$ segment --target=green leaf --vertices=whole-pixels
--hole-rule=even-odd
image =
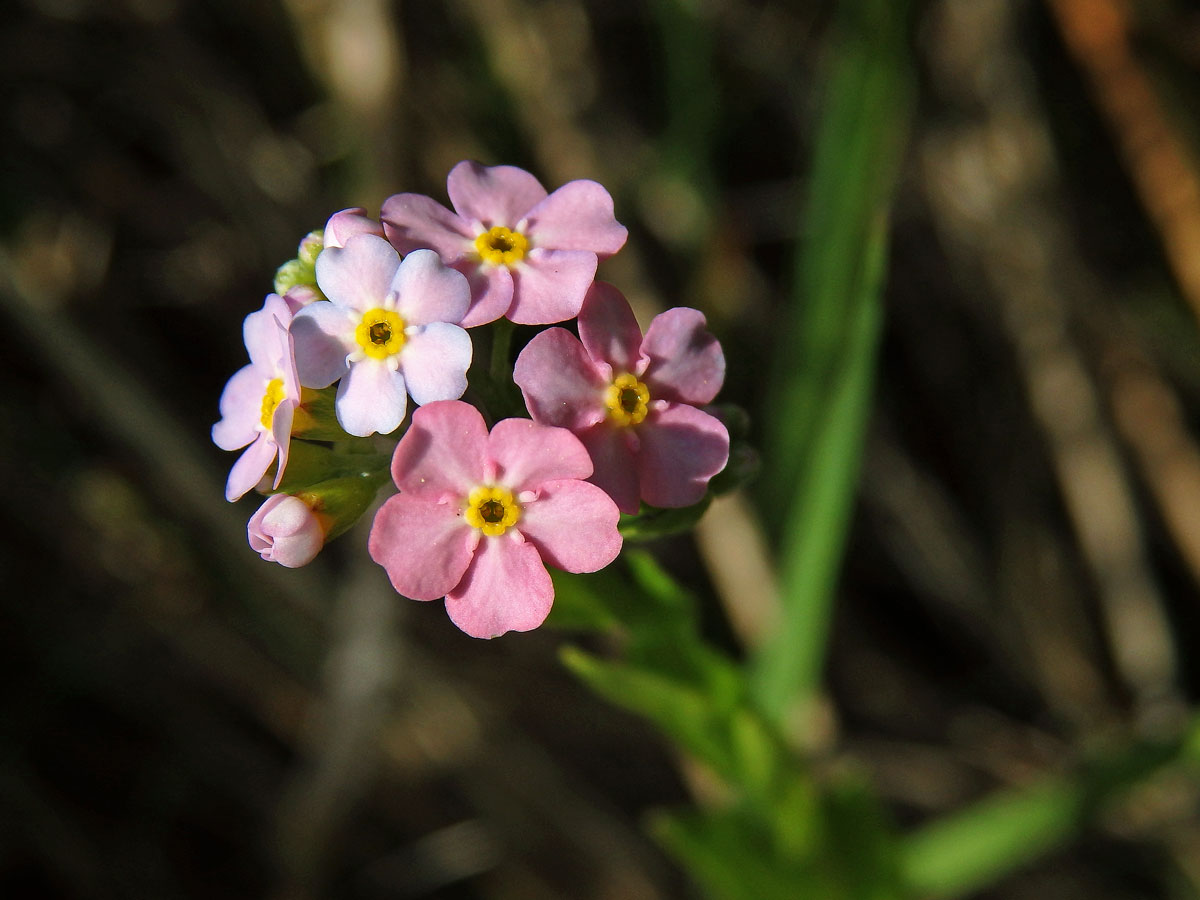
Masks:
[[[781,622],[753,661],[752,686],[761,708],[773,720],[785,725],[797,707],[805,708],[816,692],[823,664],[831,606],[856,486],[863,435],[869,411],[882,312],[881,292],[886,265],[887,212],[907,132],[913,79],[907,46],[909,3],[892,0],[869,0],[841,6],[843,36],[829,81],[806,213],[799,232],[809,236],[798,259],[796,287],[791,319],[783,325],[769,415],[768,456],[763,481],[769,521],[782,522]]]

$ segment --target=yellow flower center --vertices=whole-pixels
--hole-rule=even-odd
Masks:
[[[356,340],[367,356],[376,359],[384,359],[400,351],[406,340],[404,330],[406,326],[403,318],[393,311],[377,308],[366,311],[361,321],[356,327],[355,336]]]
[[[513,496],[512,492],[502,487],[478,486],[471,491],[467,501],[468,505],[465,515],[467,523],[481,530],[485,535],[494,536],[502,535],[507,529],[518,521],[521,511],[520,505]]]
[[[639,425],[647,416],[650,396],[647,386],[631,374],[623,374],[616,377],[605,393],[605,403],[608,408],[610,420],[618,426]]]
[[[495,226],[476,237],[475,246],[483,261],[498,265],[502,264],[511,266],[523,258],[528,248],[528,240],[522,233],[513,231],[503,226]]]
[[[282,379],[276,378],[269,381],[265,389],[261,406],[261,423],[265,429],[271,430],[275,411],[286,395]]]

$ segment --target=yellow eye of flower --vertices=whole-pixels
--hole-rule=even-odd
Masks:
[[[384,359],[400,351],[406,341],[404,331],[406,324],[401,316],[393,311],[377,308],[366,311],[361,321],[356,327],[355,334],[356,341],[368,357],[375,359]]]
[[[623,374],[616,377],[605,393],[605,403],[608,408],[610,420],[616,425],[627,426],[640,424],[647,417],[650,395],[647,386],[631,374]]]
[[[502,535],[507,529],[518,521],[521,511],[520,505],[515,499],[512,492],[502,487],[479,486],[473,489],[468,496],[465,518],[468,524],[481,530],[485,535],[494,536]]]
[[[478,236],[475,241],[475,247],[483,261],[498,265],[502,264],[510,266],[523,258],[528,248],[528,240],[524,235],[503,226],[495,226]]]
[[[265,429],[271,430],[275,410],[285,397],[285,391],[282,379],[276,378],[268,382],[262,399],[260,420]]]

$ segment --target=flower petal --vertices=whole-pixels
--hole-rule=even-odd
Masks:
[[[627,238],[627,229],[615,220],[613,199],[608,191],[596,182],[588,180],[576,180],[561,186],[528,212],[524,229],[534,246],[552,249],[592,251],[602,257],[610,256],[620,250]]]
[[[631,373],[636,374],[640,372],[642,333],[628,301],[616,288],[606,282],[596,282],[590,288],[579,313],[578,326],[581,340],[592,360],[608,362],[616,374]]]
[[[630,428],[618,428],[602,423],[579,433],[578,436],[588,451],[595,470],[588,481],[604,490],[613,500],[622,513],[636,514],[640,506],[640,494],[638,476],[637,452],[638,440]]]
[[[610,564],[620,552],[622,539],[617,527],[620,513],[614,501],[600,488],[588,482],[565,480],[544,484],[538,499],[525,505],[517,526],[526,539],[535,545],[544,561],[568,572],[594,572]]]
[[[488,462],[488,430],[481,414],[470,404],[456,400],[434,402],[414,410],[411,423],[397,445],[390,469],[397,487],[406,494],[435,502],[451,498],[456,502],[464,502],[471,489],[489,480],[493,475]]]
[[[507,266],[481,265],[475,262],[460,262],[453,267],[467,276],[471,291],[471,305],[459,324],[466,328],[475,327],[495,320],[505,315],[512,303],[514,288],[513,276]]]
[[[339,423],[348,434],[365,437],[375,433],[388,434],[398,428],[404,418],[407,406],[406,380],[401,372],[391,370],[384,362],[371,359],[365,359],[351,366],[339,385],[335,401],[335,409]]]
[[[354,346],[354,329],[360,317],[351,310],[328,301],[318,301],[298,311],[289,330],[294,341],[296,369],[300,384],[310,388],[324,388],[345,374],[347,370],[346,356]]]
[[[400,264],[400,255],[387,240],[372,234],[357,234],[348,239],[344,247],[330,247],[323,250],[317,258],[315,269],[318,286],[333,303],[362,312],[381,306],[391,289],[392,281]]]
[[[371,558],[386,569],[391,583],[397,592],[412,599],[429,600],[444,596],[460,582],[471,561],[480,533],[465,522],[459,504],[432,502],[402,492],[389,498],[375,516],[367,544]]]
[[[390,243],[403,255],[418,249],[427,248],[435,251],[447,264],[451,264],[473,249],[476,235],[469,224],[449,209],[427,196],[413,193],[404,193],[390,196],[382,205],[381,218],[385,234]]]
[[[533,175],[526,171],[512,166],[485,167],[477,162],[467,160],[459,163],[450,172],[447,181],[448,195],[455,210],[463,218],[482,224],[485,229],[498,225],[512,227],[547,196],[546,191]]]
[[[247,365],[234,374],[227,383],[220,398],[219,407],[222,419],[212,426],[212,441],[223,450],[234,450],[246,446],[259,434],[258,424],[262,414],[262,403],[266,385],[268,379],[254,365]]]
[[[553,584],[534,545],[520,540],[519,534],[510,531],[510,535],[482,539],[462,580],[446,597],[446,609],[451,620],[468,635],[479,638],[493,638],[510,631],[529,631],[543,623],[553,603]]]
[[[458,399],[465,392],[467,385],[466,373],[472,358],[472,342],[467,332],[460,327],[446,322],[433,322],[409,336],[401,352],[400,363],[410,394],[419,406],[433,401]]]
[[[433,322],[460,323],[471,302],[471,289],[466,277],[460,272],[443,264],[437,254],[431,250],[419,249],[408,254],[401,263],[392,282],[392,288],[398,293],[397,310],[409,325],[423,325]]]
[[[277,469],[272,488],[278,488],[287,465],[290,446],[290,438],[296,403],[291,400],[284,400],[277,405],[272,416],[272,438],[278,449],[278,462]]]
[[[688,506],[700,501],[706,492],[708,481],[725,467],[729,454],[729,436],[725,427],[718,419],[693,407],[681,404],[667,404],[665,408],[654,410],[638,430],[641,443],[637,462],[642,499],[651,505],[670,508]]]
[[[492,429],[488,443],[487,454],[496,464],[496,479],[515,493],[539,489],[544,482],[562,479],[585,479],[592,473],[592,463],[584,446],[571,432],[563,428],[539,424],[527,419],[512,418],[500,421]]]
[[[513,272],[514,288],[512,304],[507,313],[508,319],[520,324],[550,324],[564,321],[577,315],[595,275],[597,263],[597,256],[590,251],[533,249]]]
[[[653,398],[688,404],[695,406],[710,403],[721,388],[725,373],[725,358],[719,342],[707,329],[704,315],[697,310],[689,308],[673,308],[655,317],[648,328],[640,350],[650,360],[644,371],[644,379]]]
[[[226,499],[231,502],[237,500],[258,484],[276,457],[278,448],[271,436],[265,432],[260,432],[258,437],[242,454],[231,469],[226,486]]]
[[[262,309],[248,315],[243,322],[243,337],[252,363],[265,373],[272,372],[277,368],[284,353],[275,319],[279,319],[285,330],[292,319],[292,313],[286,301],[276,294],[272,293],[267,296]]]
[[[607,378],[590,359],[580,341],[564,328],[550,328],[534,336],[520,353],[514,367],[514,380],[521,389],[527,408],[535,421],[563,427],[578,431],[603,421],[606,415],[603,399]]]
[[[381,224],[367,216],[365,209],[360,207],[342,210],[334,214],[328,219],[323,232],[323,248],[343,248],[350,238],[358,234],[371,234],[383,238],[384,234]]]

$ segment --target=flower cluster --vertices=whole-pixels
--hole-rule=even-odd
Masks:
[[[547,564],[573,573],[597,571],[619,556],[627,523],[663,509],[702,509],[713,479],[729,461],[730,437],[725,425],[707,409],[724,381],[724,355],[698,310],[677,307],[655,317],[644,334],[618,289],[595,279],[598,263],[622,248],[628,232],[615,218],[612,197],[599,183],[579,179],[548,193],[532,174],[511,166],[486,167],[468,160],[453,167],[447,184],[452,210],[425,196],[405,192],[384,200],[378,221],[362,209],[343,210],[301,242],[297,257],[281,266],[262,309],[247,316],[243,332],[250,363],[229,379],[212,439],[223,450],[245,449],[229,474],[225,497],[234,501],[255,487],[269,497],[248,523],[249,543],[265,559],[291,567],[303,565],[366,512],[389,474],[397,489],[375,512],[368,548],[400,594],[418,600],[444,599],[450,619],[467,634],[481,638],[536,628],[549,614],[554,594]],[[509,353],[515,324],[547,327],[528,339],[513,364]],[[490,336],[486,366],[476,359],[476,344]],[[563,325],[576,319],[578,336]]]

